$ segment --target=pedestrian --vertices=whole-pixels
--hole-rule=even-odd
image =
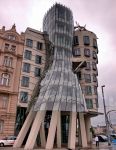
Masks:
[[[99,147],[99,140],[98,136],[95,137],[96,147]]]

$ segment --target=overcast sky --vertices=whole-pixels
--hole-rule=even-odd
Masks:
[[[42,31],[42,22],[44,15],[49,8],[54,4],[57,2],[65,5],[71,9],[73,13],[74,18],[74,22],[77,21],[80,25],[84,26],[86,24],[87,29],[92,31],[97,35],[98,39],[98,44],[99,52],[98,57],[99,61],[98,68],[99,73],[98,71],[99,78],[98,76],[99,84],[99,95],[100,111],[102,108],[101,85],[105,85],[106,87],[104,89],[105,97],[107,105],[111,106],[110,109],[116,109],[116,0],[63,0],[10,0],[0,0],[0,28],[5,25],[8,30],[15,22],[17,29],[18,32],[24,32],[28,26],[29,27]]]

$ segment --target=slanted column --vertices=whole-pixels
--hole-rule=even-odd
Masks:
[[[87,147],[87,138],[85,125],[84,114],[83,113],[79,113],[79,121],[80,125],[81,137],[82,147]]]
[[[52,111],[52,115],[49,129],[48,136],[47,138],[46,149],[52,150],[53,148],[55,136],[57,124],[58,122],[58,117],[59,119],[58,115],[59,117],[59,111]]]
[[[34,122],[33,122],[31,130],[28,138],[24,149],[33,149],[35,144],[38,133],[40,129],[40,127],[41,125],[44,120],[45,115],[46,111],[45,110],[41,110],[37,112]]]
[[[41,147],[44,148],[45,148],[46,143],[45,132],[44,123],[42,123],[40,129],[40,135]]]
[[[88,144],[90,144],[92,141],[92,135],[90,131],[91,125],[90,117],[89,116],[85,116],[85,125],[86,129],[87,139]]]
[[[58,113],[58,117],[57,130],[57,148],[61,148],[61,112]]]
[[[20,131],[18,136],[13,146],[15,148],[17,148],[21,147],[25,137],[31,125],[32,121],[33,121],[36,114],[37,113],[31,110],[30,111],[24,123],[22,129],[21,127],[21,131]]]
[[[70,118],[69,131],[68,144],[68,148],[71,149],[75,149],[76,141],[76,125],[77,113],[75,112],[70,112]]]

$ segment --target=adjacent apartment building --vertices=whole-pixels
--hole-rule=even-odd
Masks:
[[[1,30],[0,28],[0,137],[3,137],[7,135],[12,135],[14,134],[15,126],[15,122],[17,106],[19,90],[19,83],[21,66],[23,57],[24,41],[24,33],[19,34],[17,33],[15,25],[14,24],[10,30],[5,30],[5,29],[4,25]]]
[[[17,108],[16,126],[16,134],[19,132],[22,126],[25,119],[26,109],[31,98],[32,93],[35,86],[38,81],[41,74],[44,68],[45,60],[45,42],[44,37],[42,32],[36,30],[31,28],[27,28],[25,32],[25,40],[24,47],[22,64],[21,69],[20,79],[19,86],[19,90]]]

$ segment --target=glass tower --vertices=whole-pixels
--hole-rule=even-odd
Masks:
[[[72,55],[72,47],[73,33],[74,27],[73,22],[73,18],[71,10],[59,4],[55,4],[47,13],[44,18],[43,23],[43,30],[45,33],[46,31],[49,36],[49,40],[53,43],[54,47],[54,51],[53,62],[52,64],[41,83],[41,87],[39,96],[34,108],[35,111],[40,110],[51,110],[70,111],[75,111],[79,112],[80,111],[84,111],[85,109],[84,101],[81,89],[76,75],[73,73],[72,68],[72,59],[71,61]]]

